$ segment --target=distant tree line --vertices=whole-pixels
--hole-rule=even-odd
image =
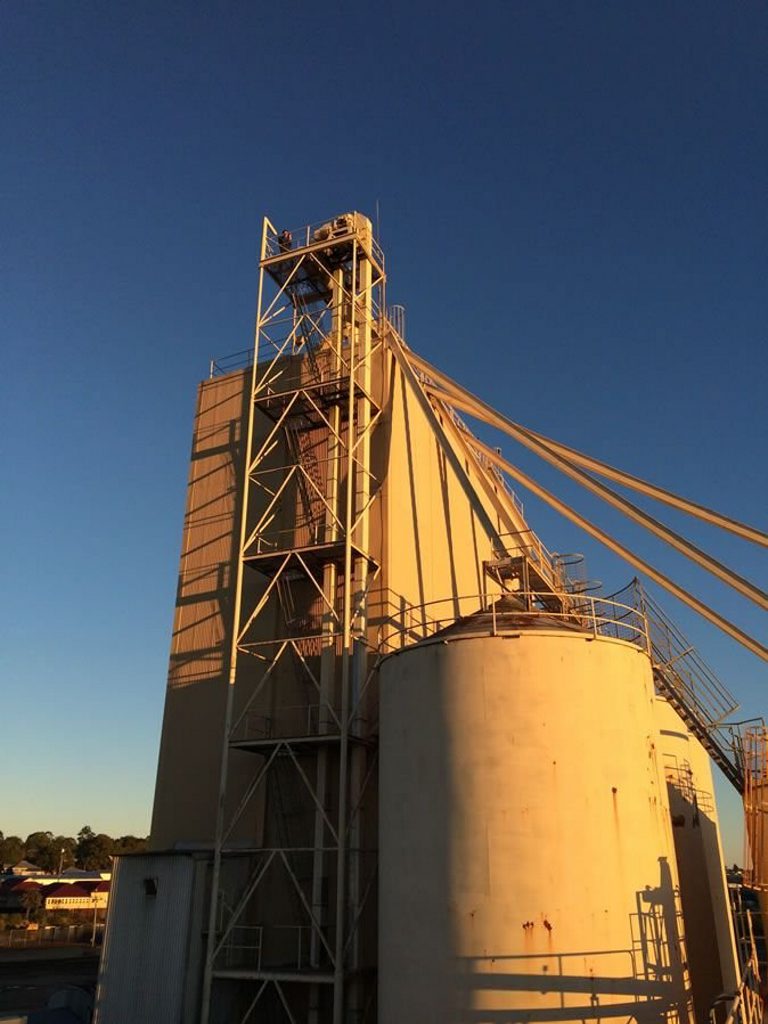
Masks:
[[[16,836],[6,836],[0,830],[0,868],[6,868],[23,860],[27,860],[46,872],[53,873],[73,867],[88,870],[104,870],[110,867],[111,857],[115,855],[142,851],[146,849],[148,839],[129,835],[114,838],[104,833],[95,833],[89,825],[84,825],[75,837],[56,835],[49,831],[32,832],[26,839]]]

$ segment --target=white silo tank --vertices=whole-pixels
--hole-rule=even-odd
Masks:
[[[678,886],[665,783],[658,756],[652,675],[648,655],[630,643],[561,628],[517,629],[492,635],[481,617],[386,658],[381,664],[379,1024],[446,1024],[453,1021],[584,1020],[603,1016],[690,1021],[691,1003],[677,893]]]
[[[722,993],[735,991],[739,980],[735,944],[710,759],[702,744],[690,733],[685,724],[667,700],[657,696],[655,704],[660,736],[660,747],[667,784],[677,863],[696,1018],[706,1020],[714,1000]]]

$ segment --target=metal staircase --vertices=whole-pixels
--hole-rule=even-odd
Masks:
[[[313,544],[320,540],[320,529],[323,523],[325,506],[322,497],[325,481],[323,472],[315,450],[315,443],[311,433],[289,420],[286,424],[285,431],[290,459],[297,468],[297,482],[306,524]]]
[[[654,678],[659,693],[666,698],[685,723],[689,730],[701,743],[725,776],[741,794],[744,790],[744,765],[733,732],[726,724],[726,719],[738,709],[738,704],[664,612],[647,594],[636,579],[635,585],[639,590],[643,610],[646,616]]]
[[[317,356],[317,347],[318,341],[316,327],[305,296],[299,288],[289,288],[287,290],[292,300],[298,316],[297,328],[302,340],[297,349],[303,352],[308,364],[310,377],[315,381],[320,381],[321,372]]]

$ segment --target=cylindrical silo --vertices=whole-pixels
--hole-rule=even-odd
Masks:
[[[695,1010],[697,1020],[707,1020],[714,1001],[721,993],[734,991],[739,983],[736,952],[710,761],[707,752],[667,701],[659,696],[656,700],[656,713],[660,734],[660,747],[667,784],[677,863]]]
[[[381,665],[379,1024],[446,1024],[453,1021],[534,1020],[580,1021],[605,1015],[689,1021],[691,1013],[666,787],[658,756],[651,667],[647,654],[629,643],[556,627],[491,631],[480,617],[386,658]]]

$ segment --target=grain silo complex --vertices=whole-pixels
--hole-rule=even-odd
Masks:
[[[589,523],[473,435],[462,415],[498,427],[665,539],[753,599],[761,593],[598,480],[618,481],[764,545],[766,536],[524,429],[490,408],[417,356],[406,341],[402,309],[387,306],[384,256],[365,215],[350,213],[291,232],[263,223],[255,344],[245,354],[214,362],[198,394],[150,853],[119,860],[101,968],[96,1019],[101,1024],[248,1024],[415,1024],[620,1020],[705,1023],[711,1010],[742,1019],[758,1005],[755,956],[733,927],[712,786],[712,758],[737,789],[761,793],[761,726],[747,773],[734,702],[637,581],[609,597],[591,593],[575,559],[550,553],[529,524],[509,480],[533,491],[762,657],[766,649]]]

